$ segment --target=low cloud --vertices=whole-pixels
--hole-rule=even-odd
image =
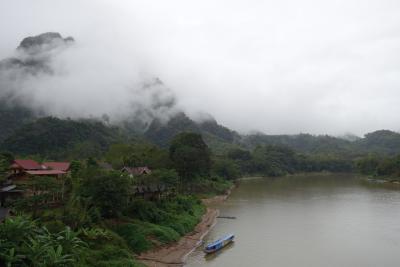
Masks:
[[[24,84],[24,92],[32,94],[25,101],[60,115],[77,116],[100,116],[105,113],[117,118],[129,110],[146,118],[169,114],[171,102],[192,115],[200,111],[214,115],[219,122],[242,132],[258,130],[273,134],[306,132],[318,134],[341,134],[347,132],[361,134],[378,129],[399,130],[400,96],[400,27],[400,2],[392,0],[374,0],[361,2],[356,0],[322,1],[313,0],[261,1],[210,1],[191,2],[179,0],[149,2],[120,0],[113,1],[97,0],[78,1],[24,0],[5,0],[0,3],[1,58],[8,57],[21,38],[49,31],[56,31],[76,39],[74,47],[63,51],[54,60],[55,75],[42,79],[32,76]],[[156,83],[155,90],[148,94],[142,87],[157,76],[165,85]],[[160,108],[159,101],[169,103]]]

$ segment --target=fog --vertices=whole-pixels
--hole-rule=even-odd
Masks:
[[[302,132],[317,134],[341,134],[347,132],[360,134],[379,129],[399,130],[400,96],[400,2],[387,0],[359,1],[353,0],[323,1],[319,0],[247,1],[209,0],[198,1],[72,0],[0,0],[0,59],[15,56],[15,49],[23,38],[51,31],[60,32],[64,37],[73,36],[77,42],[69,48],[58,52],[50,62],[55,71],[52,75],[32,75],[18,84],[26,103],[33,107],[44,108],[50,113],[59,116],[100,116],[105,113],[116,119],[128,112],[138,113],[145,109],[144,117],[167,117],[181,109],[194,117],[206,113],[211,114],[222,124],[241,132],[259,130],[269,134],[292,134]],[[153,83],[157,76],[164,84]]]

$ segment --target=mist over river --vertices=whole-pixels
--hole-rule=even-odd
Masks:
[[[200,247],[188,257],[186,266],[191,267],[260,266],[283,267],[358,267],[375,266],[396,267],[400,266],[400,190],[394,186],[386,186],[370,184],[352,175],[322,174],[324,175],[307,175],[277,178],[258,178],[242,180],[226,202],[218,205],[221,216],[234,216],[238,219],[219,219],[216,225],[205,238],[206,243],[228,233],[235,233],[236,242],[217,253],[206,258]]]

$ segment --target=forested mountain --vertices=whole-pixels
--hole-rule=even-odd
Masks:
[[[68,119],[64,120],[51,117],[45,117],[23,125],[4,140],[1,146],[2,149],[20,155],[39,155],[52,158],[65,157],[76,150],[74,155],[79,158],[86,155],[91,156],[108,148],[111,143],[116,142],[122,138],[118,128],[107,126],[101,122],[94,120],[81,120],[77,121]]]
[[[275,135],[256,134],[244,136],[243,140],[243,144],[247,147],[252,148],[262,144],[265,145],[280,145],[287,146],[299,152],[308,153],[320,153],[341,154],[350,153],[351,149],[352,143],[349,141],[334,137],[326,135],[319,135],[317,136],[308,134],[288,135]]]
[[[19,128],[27,123],[32,122],[36,117],[31,110],[21,105],[10,103],[4,99],[0,99],[0,141],[1,143],[4,139],[13,134],[13,132]]]
[[[241,138],[239,134],[219,124],[213,119],[206,120],[201,122],[197,122],[188,117],[185,113],[181,112],[171,118],[168,122],[164,123],[157,119],[153,121],[145,133],[145,137],[150,141],[158,145],[163,147],[167,146],[174,136],[182,132],[193,132],[202,134],[208,144],[212,147],[217,149],[238,142]]]
[[[400,153],[400,135],[399,133],[387,130],[380,130],[370,133],[366,134],[364,138],[360,139],[355,142],[355,148],[362,152],[367,153],[375,153],[380,154],[395,155]]]
[[[367,153],[373,153],[385,155],[394,155],[400,153],[400,134],[389,130],[381,130],[366,134],[364,138],[354,138],[353,141],[327,135],[312,135],[308,134],[288,135],[271,135],[259,134],[247,135],[243,137],[242,142],[243,145],[249,148],[253,148],[260,144],[267,145],[282,145],[287,146],[299,152],[310,154],[326,154],[339,155],[353,157]]]

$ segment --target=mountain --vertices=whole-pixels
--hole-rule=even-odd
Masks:
[[[0,70],[3,75],[2,79],[5,79],[4,74],[14,76],[33,74],[38,74],[39,72],[48,73],[52,73],[52,69],[49,64],[52,57],[52,52],[58,49],[59,50],[67,48],[74,43],[74,39],[71,37],[63,38],[60,33],[49,32],[34,36],[28,37],[23,39],[17,48],[15,56],[0,61]]]
[[[19,91],[19,87],[27,77],[35,78],[39,73],[50,74],[53,72],[50,66],[52,51],[66,48],[74,42],[72,37],[63,38],[59,33],[54,33],[50,32],[35,36],[24,38],[20,43],[17,48],[14,56],[0,61],[0,142],[5,140],[9,136],[18,128],[27,123],[32,122],[36,119],[44,116],[46,114],[39,108],[33,108],[27,104],[29,100],[26,96],[22,96]]]
[[[342,139],[326,135],[313,135],[309,134],[287,135],[267,135],[258,133],[260,134],[248,135],[243,137],[242,141],[243,145],[251,149],[259,145],[281,145],[289,147],[299,152],[310,154],[320,154],[324,153],[335,154],[346,154],[351,153],[352,142]]]
[[[119,128],[107,126],[103,123],[95,120],[79,120],[61,119],[50,117],[45,117],[23,125],[4,140],[1,146],[2,150],[9,151],[18,155],[39,155],[43,157],[58,158],[68,157],[71,154],[78,158],[86,157],[84,155],[95,156],[97,152],[105,151],[110,144],[122,139]]]
[[[219,154],[226,153],[229,149],[237,147],[251,150],[261,145],[274,145],[285,146],[304,154],[321,154],[330,155],[342,158],[354,158],[362,154],[371,153],[386,155],[400,154],[400,134],[392,131],[382,130],[367,134],[362,138],[349,134],[339,137],[324,135],[299,134],[295,135],[268,135],[261,133],[242,135],[220,124],[210,116],[199,121],[191,118],[183,112],[177,112],[175,106],[176,98],[163,83],[157,78],[144,83],[142,88],[138,91],[139,95],[143,90],[150,92],[151,103],[150,107],[143,106],[140,100],[132,103],[136,105],[135,111],[117,123],[112,122],[107,115],[97,119],[76,120],[48,117],[48,114],[39,108],[28,105],[30,99],[18,93],[18,81],[28,77],[33,77],[37,74],[52,75],[51,61],[54,54],[60,50],[66,49],[75,42],[72,37],[63,38],[59,33],[50,32],[23,39],[16,50],[15,56],[4,60],[0,61],[0,148],[21,155],[36,154],[47,157],[56,157],[81,158],[100,155],[113,142],[136,140],[146,140],[163,147],[167,147],[174,136],[182,132],[193,132],[202,134],[203,138],[215,153]]]
[[[222,148],[231,146],[236,143],[238,143],[241,138],[239,134],[217,123],[217,121],[211,118],[201,122],[197,122],[188,117],[185,113],[181,112],[171,118],[167,122],[163,122],[158,119],[153,120],[144,135],[149,141],[163,147],[168,146],[173,137],[179,133],[184,132],[193,132],[202,134],[207,144],[215,151],[220,151]]]
[[[366,153],[374,153],[386,155],[395,155],[400,153],[400,133],[395,132],[388,130],[381,130],[372,132],[365,135],[364,138],[358,140],[354,143],[356,148],[360,151]]]

